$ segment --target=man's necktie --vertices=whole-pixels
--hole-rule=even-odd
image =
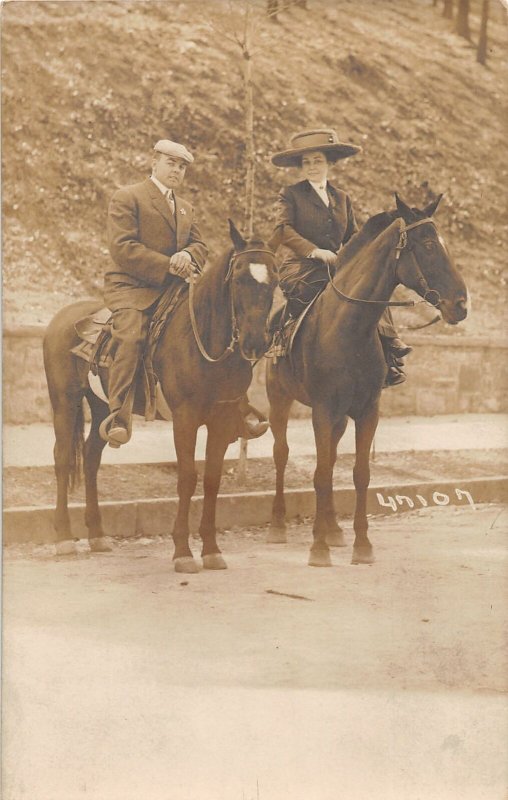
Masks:
[[[171,212],[174,216],[175,209],[175,205],[173,197],[173,194],[171,190],[166,191],[166,199],[168,203]]]

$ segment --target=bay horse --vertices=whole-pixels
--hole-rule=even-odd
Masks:
[[[203,510],[199,530],[201,536],[203,567],[210,569],[225,569],[226,565],[216,541],[215,515],[224,457],[228,444],[238,437],[238,402],[250,386],[253,364],[263,356],[269,345],[267,323],[276,284],[274,253],[259,239],[244,240],[230,219],[230,236],[234,248],[227,249],[189,289],[189,302],[183,302],[175,309],[158,341],[153,361],[163,394],[171,410],[178,471],[177,487],[179,502],[173,530],[175,571],[189,573],[197,572],[198,568],[189,546],[189,508],[197,481],[195,450],[198,427],[205,423],[207,431]],[[100,309],[98,301],[81,301],[62,309],[48,325],[43,344],[45,370],[54,418],[55,440],[54,455],[57,492],[55,523],[57,554],[71,554],[77,550],[72,536],[68,508],[68,488],[73,486],[79,471],[82,453],[86,495],[85,521],[88,528],[90,549],[96,552],[110,550],[102,525],[97,492],[97,475],[105,443],[99,433],[100,425],[109,413],[108,405],[93,393],[88,382],[88,364],[69,352],[79,341],[74,326],[78,320]],[[91,413],[90,432],[84,443],[83,397],[88,401]],[[107,371],[100,376],[107,386]]]
[[[399,283],[413,290],[438,310],[447,323],[456,324],[467,316],[467,291],[432,217],[442,196],[421,210],[408,206],[395,194],[397,210],[373,216],[338,254],[336,274],[309,310],[295,338],[290,356],[267,362],[266,383],[270,407],[269,419],[274,439],[273,453],[276,471],[276,488],[268,542],[286,542],[284,486],[284,475],[289,453],[286,434],[290,407],[295,399],[311,408],[317,458],[314,479],[316,510],[308,565],[322,567],[331,565],[329,545],[345,546],[344,535],[336,520],[333,498],[333,469],[337,455],[337,447],[350,417],[355,423],[356,452],[353,474],[356,497],[352,564],[373,563],[373,549],[369,540],[366,510],[367,492],[370,480],[369,455],[379,416],[379,401],[386,374],[386,366],[377,326],[383,309],[390,305],[414,305],[415,301],[389,302],[393,292]]]

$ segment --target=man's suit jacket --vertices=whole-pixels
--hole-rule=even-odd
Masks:
[[[166,199],[152,180],[147,179],[139,183],[121,188],[112,197],[108,212],[108,239],[109,251],[117,267],[105,274],[105,303],[113,311],[122,308],[146,309],[154,303],[171,283],[182,279],[169,273],[170,256],[183,249],[189,252],[195,265],[201,270],[205,263],[208,250],[201,237],[191,204],[175,195],[175,214],[173,215]]]
[[[274,249],[281,245],[288,249],[284,262],[287,267],[292,266],[294,271],[300,265],[303,269],[309,255],[316,247],[336,252],[342,244],[346,243],[357,230],[351,199],[344,191],[327,182],[327,191],[331,204],[327,207],[309,182],[305,180],[282,189],[279,195],[277,205],[275,230],[269,245]]]

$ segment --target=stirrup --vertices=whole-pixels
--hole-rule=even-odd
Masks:
[[[118,412],[113,412],[106,417],[99,426],[99,434],[102,439],[109,444],[109,446],[116,449],[130,440],[132,433],[132,421],[130,420],[126,429],[127,437],[124,442],[110,437],[109,427],[117,415]]]
[[[247,412],[242,416],[241,433],[241,437],[245,439],[251,439],[258,438],[264,434],[269,428],[269,423],[267,417],[261,412],[249,403],[247,408]],[[248,419],[249,416],[253,416],[257,419],[254,423]]]

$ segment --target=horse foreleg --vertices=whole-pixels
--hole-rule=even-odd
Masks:
[[[197,480],[197,473],[195,463],[195,452],[197,433],[199,422],[196,416],[188,409],[183,407],[173,412],[173,429],[178,471],[177,491],[179,500],[177,512],[172,535],[175,548],[173,559],[176,572],[191,573],[198,573],[198,567],[189,546],[189,514],[191,499],[195,491]]]
[[[287,543],[286,526],[286,511],[284,491],[284,484],[285,470],[287,465],[289,450],[287,439],[287,428],[290,408],[292,403],[292,399],[284,397],[271,402],[269,417],[272,433],[274,437],[273,455],[276,472],[276,481],[275,494],[272,506],[271,524],[267,538],[267,543]]]
[[[97,475],[100,465],[102,453],[106,443],[99,434],[99,427],[101,423],[109,414],[109,409],[107,405],[96,397],[93,393],[88,393],[87,398],[91,411],[91,426],[89,434],[85,442],[83,451],[84,461],[84,472],[86,495],[85,521],[89,534],[89,547],[94,552],[110,552],[112,548],[109,545],[102,527],[102,520],[98,501],[97,480]]]
[[[328,532],[326,537],[326,541],[329,546],[342,547],[347,545],[343,531],[338,522],[334,505],[333,488],[330,497],[330,507],[327,512],[327,520]],[[343,416],[334,426],[330,446],[330,456],[332,472],[332,476],[337,457],[337,450],[338,444],[346,429],[347,425],[347,417]]]
[[[368,537],[367,502],[367,492],[370,481],[370,450],[379,419],[379,409],[377,404],[363,417],[355,421],[356,454],[353,472],[353,477],[356,493],[356,501],[354,523],[355,539],[353,549],[352,564],[374,563],[373,549]]]
[[[226,569],[227,565],[218,546],[216,539],[216,509],[217,497],[220,486],[224,457],[228,444],[232,440],[235,427],[237,423],[233,414],[230,419],[220,419],[218,415],[208,425],[205,468],[203,483],[204,487],[204,494],[203,511],[199,531],[203,543],[202,550],[203,568],[208,569]]]
[[[313,529],[314,542],[311,548],[308,565],[322,567],[331,566],[329,548],[327,543],[328,525],[330,514],[330,509],[333,509],[333,468],[330,456],[330,451],[333,428],[327,407],[313,407],[312,416],[316,446],[317,461],[314,476],[314,485],[316,496],[316,511]]]

